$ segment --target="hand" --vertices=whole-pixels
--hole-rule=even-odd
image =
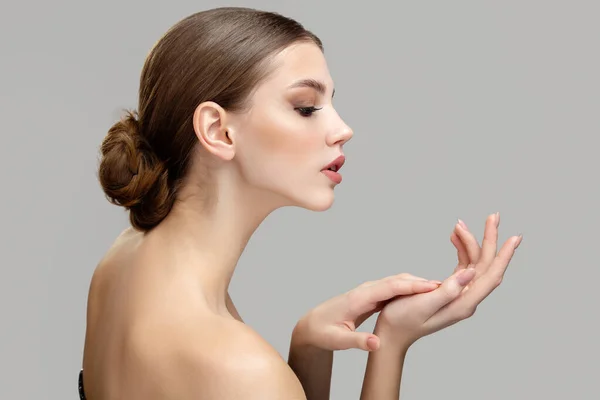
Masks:
[[[454,270],[454,274],[462,270],[470,267],[474,267],[479,259],[481,252],[481,248],[473,234],[469,231],[467,226],[463,221],[459,219],[450,237],[450,239],[457,251],[458,264]],[[498,219],[496,225],[499,226],[499,213],[497,213],[493,216]],[[470,282],[463,290],[464,291],[468,290],[470,286]]]
[[[382,309],[377,322],[378,331],[397,337],[409,346],[417,340],[472,316],[481,302],[496,288],[501,284],[506,270],[516,249],[522,240],[522,236],[514,236],[508,239],[497,254],[497,246],[499,215],[495,214],[489,216],[486,222],[482,247],[480,248],[472,234],[459,223],[450,238],[457,249],[459,261],[454,273],[435,290],[393,300]]]
[[[404,273],[371,282],[366,282],[355,288],[341,295],[335,297],[310,310],[297,324],[292,335],[292,342],[297,345],[308,345],[325,350],[344,350],[352,348],[357,348],[367,351],[376,350],[379,346],[379,339],[376,335],[366,332],[355,332],[358,327],[373,314],[381,310],[386,302],[396,297],[429,292],[439,287],[441,281],[431,281]]]

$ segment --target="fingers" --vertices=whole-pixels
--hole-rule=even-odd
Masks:
[[[469,231],[467,226],[463,221],[459,219],[459,222],[456,224],[455,229],[456,233],[463,242],[466,248],[470,261],[470,263],[474,264],[478,262],[480,255],[481,249],[476,239],[473,234]]]
[[[403,279],[416,280],[427,281],[427,279],[413,275],[409,273],[400,273],[400,274],[389,276],[385,278],[382,279],[384,280]]]
[[[457,272],[460,270],[467,268],[470,263],[470,259],[465,245],[457,234],[455,229],[451,235],[450,239],[457,251],[458,264],[453,272]]]
[[[377,302],[384,301],[400,295],[409,295],[431,290],[435,289],[439,286],[437,283],[424,280],[402,279],[394,279],[392,280],[385,280],[364,289],[364,294],[366,301]]]
[[[347,293],[350,311],[355,315],[360,315],[373,309],[375,305],[379,303],[401,295],[408,295],[430,291],[439,287],[439,284],[434,281],[411,279],[398,278],[394,279],[384,279],[367,286],[360,286]]]
[[[464,298],[465,303],[471,303],[478,304],[486,298],[494,289],[500,285],[510,262],[511,261],[516,249],[522,240],[522,236],[514,236],[505,242],[498,254],[491,263],[486,273],[479,278],[477,282],[473,284],[472,288],[464,295],[465,299]]]
[[[335,336],[336,348],[340,350],[354,349],[358,349],[366,351],[374,351],[378,349],[380,345],[379,337],[371,333],[351,331],[340,329],[334,332],[330,333]]]
[[[400,279],[417,280],[424,281],[428,281],[427,279],[420,277],[415,276],[408,273],[400,273],[400,274],[389,276],[386,277],[378,280],[370,281],[365,282],[358,286],[359,287],[366,287],[381,283],[383,281],[395,280]],[[440,283],[442,282],[436,281]]]
[[[442,282],[438,280],[431,280],[421,277],[417,276],[407,273],[401,273],[401,274],[387,278],[384,279],[400,279],[415,280],[420,281],[431,282],[439,284],[443,283]]]
[[[484,274],[496,256],[497,252],[498,229],[499,223],[499,213],[489,215],[486,221],[480,256],[480,258],[477,262],[478,275]]]
[[[458,297],[464,289],[475,276],[476,273],[474,268],[468,268],[458,272],[447,279],[435,290],[427,294],[429,301],[426,311],[427,315],[432,315]]]
[[[432,326],[447,326],[447,325],[469,317],[474,313],[477,307],[494,289],[500,285],[510,262],[516,249],[522,240],[522,236],[515,236],[506,241],[493,261],[486,273],[479,278],[471,286],[470,290],[466,291],[455,301],[448,304],[442,309],[428,320],[428,324]]]

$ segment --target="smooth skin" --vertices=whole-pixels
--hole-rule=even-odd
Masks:
[[[499,218],[499,212],[488,217],[485,227],[483,240],[481,248],[472,234],[463,225],[462,221],[457,224],[451,238],[457,249],[459,262],[453,275],[449,278],[435,291],[397,299],[386,305],[378,316],[375,331],[381,338],[383,344],[377,352],[369,355],[361,396],[361,400],[373,399],[382,400],[399,398],[403,365],[406,354],[411,345],[419,339],[455,324],[472,316],[480,303],[502,283],[506,270],[517,248],[522,240],[522,235],[510,237],[498,251],[497,246]]]
[[[277,208],[291,205],[322,212],[332,205],[335,184],[320,171],[328,163],[338,156],[353,134],[332,106],[333,83],[322,53],[313,43],[292,46],[273,58],[273,71],[253,94],[251,111],[234,114],[209,101],[199,105],[192,118],[199,146],[194,160],[209,160],[194,163],[178,201],[165,220],[146,235],[129,229],[121,234],[94,272],[89,291],[83,367],[87,400],[189,400],[301,400],[329,399],[333,351],[354,348],[370,351],[362,394],[362,399],[397,399],[404,355],[414,340],[468,317],[483,298],[496,287],[516,247],[511,237],[496,256],[497,225],[488,221],[482,250],[468,231],[457,228],[453,241],[459,253],[459,265],[475,265],[475,274],[469,286],[457,284],[457,274],[473,275],[470,268],[460,270],[441,284],[405,273],[364,284],[311,309],[294,328],[287,361],[239,316],[228,290],[236,265],[250,237],[264,219]],[[362,322],[380,310],[374,333],[355,332]],[[321,86],[301,84],[308,79]],[[319,111],[304,113],[312,105]]]
[[[457,250],[458,262],[453,274],[433,290],[424,290],[420,293],[401,295],[375,304],[370,300],[385,298],[391,287],[407,287],[412,284],[425,285],[429,281],[405,273],[379,281],[367,282],[343,295],[343,300],[337,297],[312,310],[299,322],[297,335],[312,338],[312,346],[300,346],[290,353],[290,362],[303,384],[308,400],[324,400],[329,398],[333,353],[327,350],[335,349],[356,348],[370,351],[361,394],[361,400],[371,399],[382,400],[399,398],[404,359],[411,345],[420,339],[472,316],[480,303],[499,286],[515,251],[521,242],[523,236],[513,236],[497,251],[499,213],[488,216],[486,221],[482,247],[478,244],[476,239],[463,222],[457,223],[451,237],[451,241]],[[363,332],[352,335],[346,332],[355,330],[367,317],[380,310],[373,335]],[[352,318],[340,318],[344,313],[339,305],[356,310]],[[371,346],[366,343],[376,337]],[[303,339],[295,339],[301,344]]]
[[[468,230],[457,224],[450,238],[457,250],[458,262],[453,275],[441,284],[408,274],[401,274],[363,284],[314,308],[299,321],[293,333],[288,364],[253,330],[244,324],[229,297],[227,304],[232,319],[204,314],[204,322],[211,323],[211,329],[204,329],[196,323],[185,323],[186,315],[168,318],[163,313],[153,319],[152,334],[146,334],[151,343],[140,341],[114,365],[114,373],[136,390],[127,394],[127,387],[119,388],[124,397],[157,399],[178,398],[319,399],[329,399],[333,351],[354,348],[370,351],[360,399],[399,399],[404,359],[411,345],[418,339],[470,317],[484,298],[500,285],[511,258],[521,241],[521,236],[509,238],[496,255],[498,215],[487,219],[482,248]],[[380,311],[373,334],[355,331],[365,319]],[[141,237],[129,230],[121,237],[117,247],[132,248]],[[106,334],[97,338],[90,336],[88,340],[113,341],[108,334],[123,336],[122,332],[104,329]],[[94,322],[99,311],[90,306],[90,322]],[[466,272],[467,278],[461,284],[456,277]],[[103,391],[87,398],[106,398]],[[110,279],[110,268],[101,271],[106,279]],[[166,362],[169,366],[158,369],[155,364]],[[113,346],[100,349],[105,355]],[[133,339],[143,337],[144,333],[138,330],[140,336],[129,336]],[[157,344],[157,336],[167,340]],[[101,295],[102,289],[96,286],[95,292]],[[135,349],[144,357],[137,359]],[[89,332],[96,332],[103,327],[99,326]],[[187,328],[175,334],[176,328]],[[155,365],[150,368],[143,363]],[[154,379],[148,377],[150,371]]]

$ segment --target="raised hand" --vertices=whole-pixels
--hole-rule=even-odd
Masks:
[[[486,221],[484,235],[481,248],[472,234],[459,223],[450,238],[457,249],[459,261],[452,276],[447,279],[434,291],[397,298],[384,306],[377,320],[377,331],[389,333],[392,337],[385,340],[403,340],[409,345],[420,338],[452,325],[473,315],[481,302],[496,288],[501,284],[506,270],[517,248],[522,240],[522,236],[513,236],[506,241],[498,253],[497,246],[499,214],[491,214]]]
[[[366,332],[356,332],[357,328],[367,319],[376,312],[380,311],[389,300],[397,297],[429,292],[439,287],[441,281],[431,281],[405,273],[388,277],[375,281],[366,282],[343,294],[335,297],[319,305],[308,312],[297,324],[294,330],[293,337],[294,344],[307,345],[326,350],[341,350],[356,348],[368,351],[375,350],[379,347],[379,338],[374,334]]]
[[[465,269],[477,262],[480,256],[481,248],[475,237],[473,235],[468,229],[467,225],[463,221],[459,219],[450,237],[450,239],[457,251],[458,263],[454,271],[455,273],[462,269]]]

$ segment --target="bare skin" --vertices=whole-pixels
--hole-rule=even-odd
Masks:
[[[317,400],[328,399],[333,351],[354,348],[375,352],[368,365],[361,398],[397,399],[404,355],[412,341],[465,318],[484,294],[494,289],[490,279],[480,278],[464,297],[457,283],[459,272],[441,283],[402,273],[362,285],[319,305],[300,320],[291,339],[289,362],[242,320],[229,295],[228,288],[240,256],[253,233],[268,215],[280,207],[296,206],[320,212],[332,206],[334,183],[321,169],[342,153],[342,148],[354,132],[342,121],[332,105],[333,83],[321,50],[311,44],[299,44],[285,50],[272,61],[276,68],[254,93],[252,111],[241,114],[230,113],[211,101],[200,104],[192,117],[199,146],[194,158],[211,161],[205,165],[195,162],[170,214],[146,235],[129,229],[122,233],[97,267],[90,286],[83,365],[86,400],[188,400]],[[477,276],[497,276],[505,269],[516,245],[513,238],[505,244],[504,255],[493,269],[489,267],[495,251],[498,219],[488,218],[486,226],[486,262],[478,262],[476,241],[465,239],[467,232],[456,231],[467,250],[458,251],[461,263],[477,264]],[[364,320],[381,309],[376,334],[355,331]],[[316,116],[300,115],[298,107],[319,106]],[[436,322],[425,326],[421,318],[409,318],[412,309]],[[308,80],[320,82],[319,86],[299,84]],[[210,164],[210,185],[206,180],[206,166]],[[207,201],[206,190],[218,201]]]
[[[193,269],[173,264],[166,268],[164,262],[170,257],[168,248],[160,243],[161,238],[139,233],[129,229],[121,234],[94,273],[89,295],[87,330],[83,363],[85,388],[87,399],[185,399],[190,392],[185,386],[188,375],[193,375],[202,389],[202,398],[244,398],[244,394],[237,392],[235,386],[226,385],[233,373],[239,382],[245,377],[249,381],[265,372],[276,378],[286,399],[305,399],[304,394],[297,378],[279,353],[243,322],[228,295],[224,312],[215,312],[205,301],[200,290],[198,273]],[[230,393],[223,392],[228,386],[232,389]],[[245,391],[249,386],[240,385]],[[248,363],[238,363],[242,359]]]
[[[228,295],[225,301],[225,312],[219,314],[200,294],[197,270],[171,264],[171,268],[163,268],[169,241],[157,235],[144,235],[128,229],[117,240],[97,269],[92,281],[88,306],[88,327],[85,346],[84,371],[88,399],[122,398],[171,399],[201,398],[206,399],[262,398],[267,399],[328,399],[329,395],[332,355],[323,348],[303,344],[291,349],[289,366],[279,355],[276,350],[244,323]],[[356,299],[363,293],[372,300],[383,299],[384,304],[378,305],[353,321],[358,325],[369,315],[384,308],[374,328],[382,343],[369,357],[361,398],[388,399],[398,398],[404,358],[412,342],[469,316],[474,307],[496,288],[521,238],[510,238],[494,259],[498,220],[488,217],[483,250],[471,233],[457,224],[450,240],[457,249],[458,262],[454,275],[472,266],[482,281],[466,285],[462,290],[449,278],[430,294],[423,290],[413,296],[389,295],[390,283],[396,286],[402,281],[415,283],[422,279],[408,274],[366,283],[352,290]],[[414,321],[399,304],[412,301],[416,300],[408,313],[420,314],[427,307],[435,309],[444,304],[460,307],[453,311],[446,306],[441,308],[439,321],[429,318],[433,326]],[[330,345],[341,349],[352,347],[339,335]],[[466,291],[472,286],[476,288],[470,300]],[[367,302],[360,301],[363,307],[368,308]],[[411,332],[415,327],[421,332]],[[339,302],[339,296],[331,300]],[[307,339],[301,336],[299,343]]]
[[[352,137],[352,131],[332,108],[333,85],[323,54],[315,44],[299,44],[285,49],[272,62],[274,70],[253,94],[251,111],[241,114],[229,113],[213,101],[200,104],[193,115],[194,130],[198,140],[198,149],[194,157],[210,164],[210,182],[206,178],[206,165],[195,162],[171,212],[158,226],[145,235],[129,230],[122,233],[95,271],[90,288],[87,330],[84,354],[84,386],[88,400],[119,399],[198,399],[199,394],[204,399],[306,399],[299,380],[279,353],[241,320],[228,294],[228,288],[239,258],[252,234],[269,214],[280,207],[298,206],[313,210],[325,210],[332,205],[334,183],[320,170],[341,154],[342,145]],[[305,115],[297,107],[320,106],[319,119]],[[305,78],[320,81],[324,92],[297,83]],[[210,198],[219,202],[207,202],[207,191]]]

